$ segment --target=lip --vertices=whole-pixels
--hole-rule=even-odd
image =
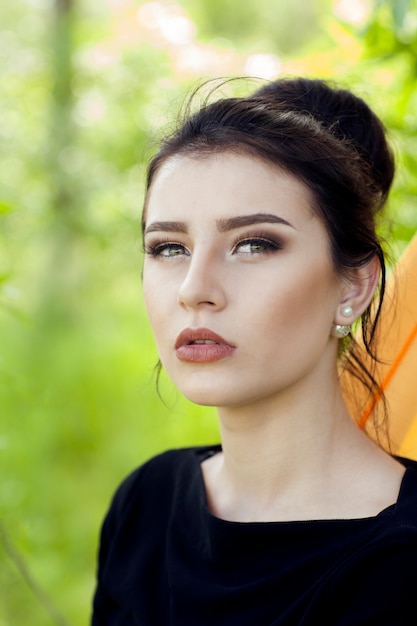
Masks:
[[[180,332],[176,340],[175,347],[177,358],[182,361],[197,363],[208,363],[217,361],[231,356],[235,350],[235,347],[229,343],[221,336],[207,328],[196,328],[198,329],[187,328]]]

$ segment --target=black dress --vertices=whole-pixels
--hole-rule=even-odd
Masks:
[[[98,575],[92,622],[93,626],[310,626],[417,625],[417,463],[401,460],[407,467],[397,502],[372,518],[262,523],[240,523],[225,521],[214,517],[207,508],[200,462],[221,448],[205,447],[169,451],[152,459],[128,477],[118,489],[102,528]]]

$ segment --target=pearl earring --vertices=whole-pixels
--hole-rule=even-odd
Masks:
[[[345,305],[341,308],[341,312],[344,317],[349,317],[352,315],[353,311],[352,307],[349,305]]]
[[[344,325],[334,324],[333,323],[331,331],[331,335],[336,338],[339,339],[345,338],[350,332],[352,328],[348,325]]]

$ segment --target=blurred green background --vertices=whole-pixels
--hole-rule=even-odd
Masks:
[[[207,443],[219,439],[214,411],[194,406],[180,398],[164,378],[161,383],[163,403],[155,391],[154,365],[157,357],[142,304],[140,277],[141,261],[140,218],[145,164],[161,129],[173,120],[186,92],[202,78],[243,75],[272,78],[282,74],[302,74],[335,79],[353,88],[373,106],[388,127],[400,166],[384,229],[392,231],[393,258],[397,259],[416,230],[417,90],[417,9],[415,0],[259,0],[250,4],[235,0],[190,0],[143,2],[131,0],[1,0],[0,11],[0,626],[80,626],[89,622],[99,527],[119,480],[142,461],[168,447]]]

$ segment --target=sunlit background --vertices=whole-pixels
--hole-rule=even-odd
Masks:
[[[141,258],[140,219],[145,164],[162,129],[170,128],[187,92],[203,78],[248,75],[266,79],[297,74],[330,78],[353,88],[373,106],[388,126],[400,168],[383,233],[392,232],[392,259],[397,259],[416,230],[417,88],[417,9],[415,0],[256,0],[197,0],[141,2],[130,0],[2,0],[0,4],[0,617],[0,626],[85,626],[89,620],[99,527],[115,487],[129,471],[153,454],[169,447],[213,442],[219,438],[213,410],[193,407],[176,395],[166,380],[161,383],[163,402],[157,396],[153,371],[156,354],[143,309],[140,279]]]

